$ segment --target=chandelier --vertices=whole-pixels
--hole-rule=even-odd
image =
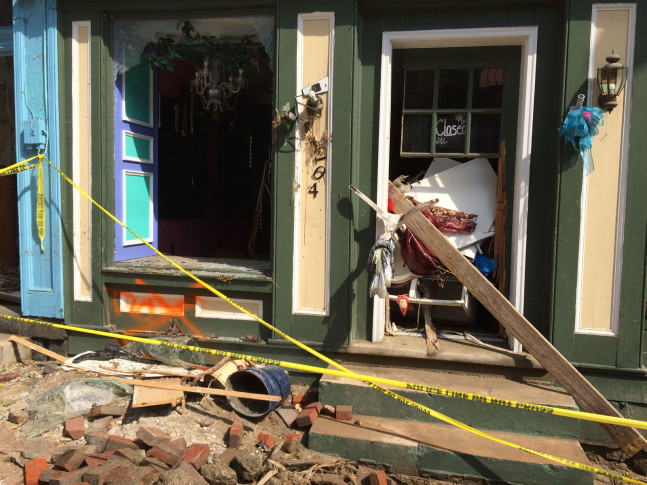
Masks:
[[[221,60],[211,61],[205,58],[202,69],[195,72],[195,77],[191,84],[191,93],[195,91],[201,100],[204,110],[223,111],[225,106],[229,111],[234,110],[237,102],[238,94],[247,84],[243,69],[239,67],[237,79],[232,75],[228,76],[227,80],[223,80],[225,76],[222,71],[231,71],[223,67]]]

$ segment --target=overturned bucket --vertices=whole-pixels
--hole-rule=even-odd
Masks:
[[[283,400],[287,397],[290,392],[291,388],[289,377],[287,371],[277,366],[268,366],[261,368],[250,368],[238,371],[230,375],[225,385],[225,389],[240,392],[246,392],[278,396]],[[228,397],[228,401],[234,410],[242,415],[249,417],[259,417],[264,415],[276,408],[279,402],[273,401],[263,401],[251,399]]]

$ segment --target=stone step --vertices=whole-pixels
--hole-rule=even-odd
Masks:
[[[488,430],[498,430],[531,435],[577,440],[579,436],[579,420],[549,414],[437,395],[391,386],[383,386],[414,401],[479,429]],[[360,374],[425,385],[522,402],[578,410],[575,402],[564,390],[543,382],[533,383],[508,379],[497,375],[488,375],[453,373],[435,370],[351,365],[345,365],[348,369]],[[350,378],[324,375],[319,383],[319,399],[323,404],[336,405],[352,405],[355,413],[372,416],[393,417],[421,422],[435,422],[431,416],[381,393],[361,382]]]
[[[340,421],[320,415],[309,431],[309,449],[367,463],[388,465],[390,471],[440,478],[455,476],[484,479],[515,484],[538,485],[565,483],[572,485],[594,484],[594,474],[568,467],[529,453],[521,451],[475,435],[467,431],[449,425],[370,416],[354,415],[353,421]],[[524,435],[498,431],[490,433],[499,438],[525,447],[584,464],[589,464],[586,456],[577,441]]]

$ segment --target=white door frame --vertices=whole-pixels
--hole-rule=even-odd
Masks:
[[[518,45],[522,48],[520,65],[519,106],[518,112],[513,205],[512,212],[510,300],[519,312],[523,312],[524,301],[527,219],[535,85],[538,26],[513,27],[384,32],[382,40],[378,165],[377,190],[377,204],[385,211],[387,207],[390,140],[392,60],[393,49],[404,49]],[[381,341],[384,334],[385,318],[384,301],[375,296],[373,307],[373,322],[372,341]],[[521,351],[520,342],[512,338],[510,342],[512,350]],[[381,235],[382,229],[378,221],[377,233]]]

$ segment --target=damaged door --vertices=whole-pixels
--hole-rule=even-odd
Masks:
[[[405,49],[393,51],[391,139],[388,173],[389,180],[400,178],[420,202],[438,198],[442,207],[479,215],[474,233],[449,238],[469,258],[481,252],[492,257],[497,177],[505,177],[508,208],[512,206],[519,84],[520,48],[515,46],[436,49]],[[433,274],[421,269],[411,267],[411,257],[406,267],[397,248],[396,255],[395,281],[402,286],[392,286],[389,305],[377,302],[375,306],[373,340],[380,340],[384,331],[414,332],[423,328],[421,318],[400,315],[397,295],[411,293],[411,279],[416,280],[415,301],[426,300],[419,295],[427,294],[426,299],[437,302],[430,307],[433,320],[441,329],[489,333],[497,333],[496,322],[451,275]],[[500,273],[504,288],[509,277],[510,242],[504,244],[505,264]],[[506,139],[506,165],[501,174],[497,174],[501,143]],[[511,225],[506,222],[504,234],[509,234]]]
[[[142,62],[117,77],[115,84],[115,216],[151,245],[158,247],[157,210],[157,180],[158,164],[157,147],[158,127],[156,122],[158,106],[154,94],[157,90],[157,71],[150,68],[148,62]],[[153,251],[120,225],[115,223],[115,261],[119,261],[153,255]]]

